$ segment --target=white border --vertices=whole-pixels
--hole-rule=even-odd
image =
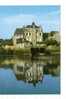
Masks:
[[[66,65],[66,58],[65,57],[66,53],[65,55],[66,49],[65,45],[66,47],[65,43],[66,45],[65,41],[66,43],[66,31],[65,33],[66,29],[66,19],[65,21],[66,17],[66,5],[64,1],[65,0],[0,0],[0,6],[5,5],[5,6],[10,5],[60,5],[61,7],[61,42],[62,40],[61,45],[61,51],[62,55],[61,60],[61,75],[62,73],[61,78],[61,86],[62,86],[61,90],[61,94],[59,95],[2,95],[1,94],[0,99],[26,99],[24,98],[29,99],[61,99],[59,98],[64,99],[66,98],[66,87],[65,89],[66,82],[65,84],[66,80],[65,76],[64,76],[66,72],[66,68],[65,63]]]
[[[52,5],[50,4],[54,5],[58,5],[62,3],[60,2],[63,0],[0,0],[0,5]]]
[[[60,96],[58,95],[3,95],[5,96],[0,96],[0,99],[60,99]]]

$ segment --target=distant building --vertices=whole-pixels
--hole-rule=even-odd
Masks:
[[[13,43],[15,47],[19,48],[23,48],[27,47],[36,46],[37,42],[42,42],[43,38],[43,32],[41,26],[34,25],[36,24],[33,22],[32,25],[28,25],[25,27],[16,29],[16,30],[13,37]]]
[[[60,33],[57,31],[53,31],[49,33],[48,37],[49,41],[50,39],[55,40],[59,43],[60,43]]]
[[[14,46],[12,45],[5,45],[3,48],[7,50],[8,49],[13,50],[14,48]]]
[[[57,42],[60,42],[60,33],[58,32],[56,32],[53,37]]]

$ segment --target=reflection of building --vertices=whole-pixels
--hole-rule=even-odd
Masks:
[[[29,60],[28,62],[23,60],[21,61],[17,60],[14,65],[14,69],[13,67],[15,74],[20,75],[21,73],[23,76],[25,72],[26,70],[27,69],[31,66],[31,64]],[[28,63],[29,61],[29,65]]]
[[[25,59],[21,60],[23,59],[13,59],[15,58],[10,59],[10,58],[5,60],[5,57],[3,61],[2,59],[0,62],[0,66],[1,64],[0,68],[8,68],[13,70],[13,72],[15,75],[17,79],[17,80],[21,80],[25,82],[32,83],[34,85],[38,84],[37,83],[42,81],[43,77],[43,75],[47,75],[58,76],[60,75],[60,65],[59,67],[60,63],[57,61],[59,61],[57,56],[55,57],[54,58],[54,59],[50,57],[50,59],[44,60],[32,60],[31,62],[31,59],[25,60],[27,59],[23,60]]]
[[[34,82],[35,83],[42,80],[43,74],[43,67],[38,65],[35,63],[34,64],[33,62],[32,67],[30,67],[26,72],[26,76],[25,74],[26,78],[26,81],[29,82]]]
[[[29,62],[23,61],[19,62],[21,61],[18,62],[15,64],[13,69],[16,76],[18,80],[23,80],[23,81],[35,84],[39,81],[42,81],[43,75],[43,66],[41,66],[38,64],[35,63],[37,62],[32,62],[32,63],[28,61]]]
[[[16,29],[15,34],[14,32],[13,40],[14,46],[18,48],[22,48],[27,47],[36,46],[37,42],[42,42],[42,32],[43,32],[41,27],[36,25],[35,24],[33,21],[32,25],[28,25],[25,27]]]
[[[25,71],[25,69],[24,62],[18,62],[20,63],[16,63],[14,66],[14,70],[15,74],[19,74],[18,75],[20,74],[23,75]]]

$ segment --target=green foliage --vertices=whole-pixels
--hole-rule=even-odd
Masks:
[[[50,36],[52,36],[58,31],[51,31],[50,34]]]
[[[55,40],[49,39],[51,40],[47,40],[45,43],[48,45],[46,46],[51,45],[55,45],[59,46],[59,43]]]
[[[7,50],[3,48],[0,48],[0,55],[14,55],[14,51],[10,49],[7,49]]]
[[[25,48],[27,49],[23,48],[25,49],[18,49],[14,50],[14,55],[20,55],[21,56],[22,55],[31,54],[31,52],[30,48]]]
[[[48,37],[48,33],[43,33],[43,41],[45,41]]]
[[[4,39],[6,40],[0,39],[0,46],[5,45],[13,45],[13,43],[12,39]]]
[[[9,49],[0,48],[0,55],[20,55],[21,56],[22,55],[31,54],[31,50],[29,49],[19,49],[15,50]]]

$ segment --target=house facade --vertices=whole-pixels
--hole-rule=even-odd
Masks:
[[[16,29],[16,30],[13,37],[13,43],[15,47],[20,48],[24,48],[34,46],[32,47],[37,46],[35,45],[39,42],[42,42],[43,38],[43,32],[41,26],[39,26],[35,25],[34,21],[31,25],[28,25],[22,28],[20,28]]]

